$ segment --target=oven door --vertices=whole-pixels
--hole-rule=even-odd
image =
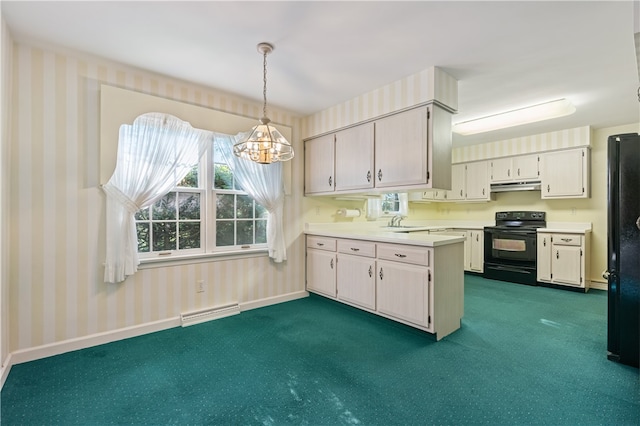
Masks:
[[[537,256],[536,241],[536,231],[523,229],[507,229],[485,228],[485,261],[496,263],[531,263],[535,265]]]

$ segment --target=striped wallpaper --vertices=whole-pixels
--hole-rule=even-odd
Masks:
[[[102,283],[105,239],[104,196],[99,188],[99,90],[102,83],[258,119],[262,105],[235,96],[94,58],[14,42],[11,60],[13,129],[10,142],[9,175],[9,253],[8,266],[10,307],[9,330],[9,350],[13,352],[176,317],[181,313],[232,302],[249,302],[304,290],[304,248],[301,223],[302,157],[295,157],[292,166],[292,195],[285,202],[286,235],[288,258],[285,264],[273,264],[266,256],[232,259],[217,258],[208,262],[164,267],[146,267],[119,285]],[[299,145],[299,118],[287,112],[274,109],[271,114],[274,121],[292,127],[294,147]],[[195,293],[196,280],[204,280],[206,291],[200,294]]]
[[[432,67],[361,95],[355,98],[309,116],[302,120],[302,139],[331,131],[425,102],[436,100],[454,110],[458,109],[458,85],[456,80],[441,69],[436,67]]]
[[[589,126],[581,127],[505,140],[454,148],[452,151],[452,162],[456,163],[488,159],[492,158],[554,150],[585,146],[591,146],[591,130]]]

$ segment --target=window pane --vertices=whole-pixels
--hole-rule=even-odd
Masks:
[[[176,222],[155,222],[153,225],[153,251],[165,251],[177,249],[176,238]]]
[[[200,248],[200,223],[188,222],[179,222],[179,243],[180,249],[187,249]]]
[[[231,170],[228,165],[224,164],[215,164],[214,169],[214,189],[233,189],[233,175]]]
[[[149,220],[149,207],[142,209],[137,212],[136,211],[135,218],[137,220]]]
[[[179,193],[178,197],[179,205],[179,215],[180,219],[192,219],[196,220],[200,218],[200,193]]]
[[[218,194],[216,198],[216,219],[234,219],[234,203],[235,195],[231,194]]]
[[[234,245],[234,221],[216,221],[216,246],[229,246]]]
[[[185,177],[181,182],[179,182],[177,186],[182,187],[198,188],[199,187],[198,182],[198,174],[199,166],[195,165],[191,170]]]
[[[264,207],[256,202],[255,205],[255,217],[258,218],[267,218],[268,216],[268,212],[265,207]]]
[[[237,197],[236,218],[241,219],[253,219],[253,200],[249,196],[245,195],[238,195]]]
[[[237,223],[237,227],[236,236],[237,244],[240,245],[253,244],[253,230],[254,224],[252,220],[238,220]]]
[[[255,233],[255,243],[258,244],[266,244],[266,225],[267,221],[265,220],[256,220],[255,223],[256,228]]]
[[[137,230],[138,242],[138,252],[150,252],[150,234],[149,236],[150,227],[149,223],[137,223],[136,226]]]
[[[170,192],[154,204],[152,210],[152,214],[153,220],[172,220],[176,219],[176,207],[175,203],[176,197],[176,192]]]

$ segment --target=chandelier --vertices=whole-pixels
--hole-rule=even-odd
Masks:
[[[267,71],[266,56],[274,50],[273,44],[263,42],[257,45],[258,52],[262,53],[263,57],[263,97],[264,101],[263,110],[263,117],[259,120],[260,124],[256,125],[252,130],[248,138],[240,142],[236,143],[233,147],[233,151],[236,156],[262,164],[269,164],[274,162],[291,160],[294,156],[293,149],[291,145],[281,133],[274,127],[269,124],[271,120],[267,116],[267,96],[266,98],[267,79],[266,75]]]

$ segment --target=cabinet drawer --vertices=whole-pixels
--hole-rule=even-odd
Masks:
[[[345,240],[339,239],[337,242],[337,252],[344,253],[369,257],[375,257],[376,251],[376,244],[372,242],[361,241],[355,240]]]
[[[330,251],[336,251],[336,239],[332,238],[323,237],[315,236],[307,236],[307,247],[312,248]]]
[[[408,263],[416,264],[424,266],[430,266],[430,250],[426,248],[415,247],[402,245],[388,244],[377,244],[377,256],[379,259],[383,259]]]
[[[559,245],[580,246],[581,244],[581,236],[573,234],[554,234],[552,238],[553,238],[553,245]]]

